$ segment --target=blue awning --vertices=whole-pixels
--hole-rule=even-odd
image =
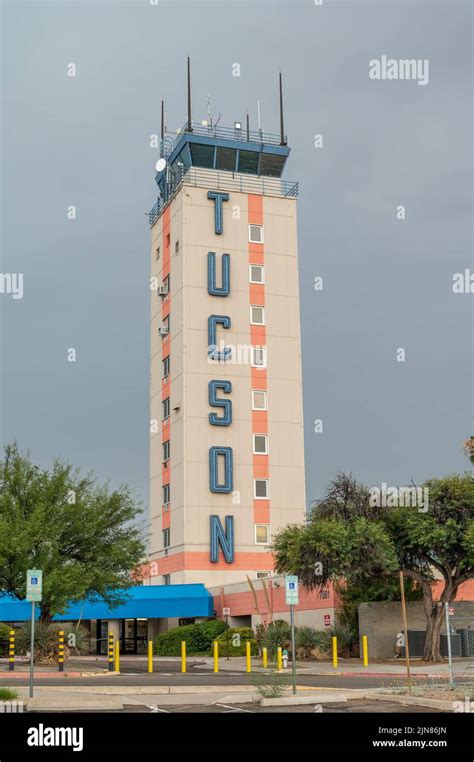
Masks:
[[[130,618],[173,618],[212,617],[214,608],[212,596],[203,584],[184,584],[180,585],[156,585],[138,586],[122,591],[125,602],[111,609],[104,601],[93,602],[85,601],[69,605],[64,614],[53,617],[53,621],[68,621],[96,619],[108,620]],[[5,594],[0,596],[0,622],[28,621],[31,617],[31,604],[24,600],[20,600]]]

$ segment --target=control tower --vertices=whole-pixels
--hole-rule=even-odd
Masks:
[[[162,107],[160,157],[155,168],[159,196],[149,215],[152,241],[151,252],[150,508],[151,544],[149,571],[151,584],[203,583],[210,586],[269,576],[274,566],[269,548],[274,531],[290,523],[302,523],[305,515],[305,493],[300,326],[296,217],[298,184],[282,178],[290,151],[284,129],[280,75],[280,134],[250,131],[248,118],[229,127],[192,121],[189,63],[188,59],[188,120],[176,134],[166,132]]]

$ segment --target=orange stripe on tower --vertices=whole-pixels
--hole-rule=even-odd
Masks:
[[[263,225],[263,195],[248,194],[248,224]],[[270,500],[254,500],[253,507],[254,524],[270,524]],[[253,478],[269,479],[269,456],[253,454]],[[252,434],[268,434],[268,411],[258,411],[252,410]],[[265,285],[249,283],[249,311],[250,305],[265,306]],[[267,390],[267,370],[251,367],[251,390]],[[254,325],[250,324],[250,342],[252,346],[266,346],[266,326]],[[253,264],[264,266],[264,245],[249,242],[249,265]]]
[[[162,264],[162,282],[170,273],[170,233],[171,203],[164,209],[162,220],[163,266]],[[162,324],[170,314],[171,301],[170,293],[162,299]],[[166,529],[170,527],[171,520],[170,504],[167,511],[162,504],[162,529]],[[161,339],[162,343],[162,349],[161,354],[162,362],[170,353],[170,337],[169,335]],[[171,475],[170,460],[166,466],[162,465],[162,485],[169,484]],[[162,382],[162,402],[171,395],[170,375],[166,380]],[[168,417],[167,421],[162,423],[162,445],[165,441],[170,440],[170,420]]]

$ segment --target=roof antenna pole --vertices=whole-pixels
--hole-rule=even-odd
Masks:
[[[284,129],[283,101],[282,84],[282,76],[280,71],[279,76],[279,87],[280,109],[280,131],[281,137],[280,142],[281,146],[286,145],[286,141]]]
[[[162,100],[161,103],[161,129],[160,133],[161,139],[160,152],[160,156],[163,157],[164,153],[164,133],[165,129],[164,124],[164,100]]]
[[[188,112],[187,125],[187,131],[192,132],[191,104],[191,86],[190,63],[190,58],[188,55],[187,62],[187,108]]]
[[[250,140],[249,120],[249,114],[247,111],[246,120],[246,126],[247,142],[251,141]]]

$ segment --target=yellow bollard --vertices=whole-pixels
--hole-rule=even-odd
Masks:
[[[278,647],[277,652],[277,666],[278,672],[281,672],[282,670],[282,648],[280,647]]]
[[[266,647],[263,647],[262,652],[262,659],[263,667],[266,668],[268,667],[268,652]]]
[[[363,656],[363,662],[364,666],[368,666],[368,640],[366,635],[362,635]]]
[[[332,640],[332,649],[333,667],[336,668],[338,667],[338,663],[337,644],[337,637],[333,635]]]
[[[114,667],[113,663],[114,659],[114,646],[113,633],[109,632],[108,635],[108,669],[109,671],[113,671]]]
[[[251,646],[250,641],[246,640],[246,672],[249,673],[251,672]]]
[[[181,645],[181,669],[182,673],[186,673],[186,642],[182,640]]]
[[[15,630],[10,628],[9,635],[9,671],[14,671],[15,651]]]
[[[58,634],[58,671],[63,673],[64,669],[64,631],[60,630]]]
[[[114,668],[116,672],[120,672],[120,645],[118,639],[115,643],[115,649]]]
[[[153,643],[152,641],[148,641],[148,673],[152,673],[153,671]]]
[[[214,663],[214,673],[216,673],[219,671],[218,658],[219,660],[218,646],[218,642],[214,641],[213,647]]]

